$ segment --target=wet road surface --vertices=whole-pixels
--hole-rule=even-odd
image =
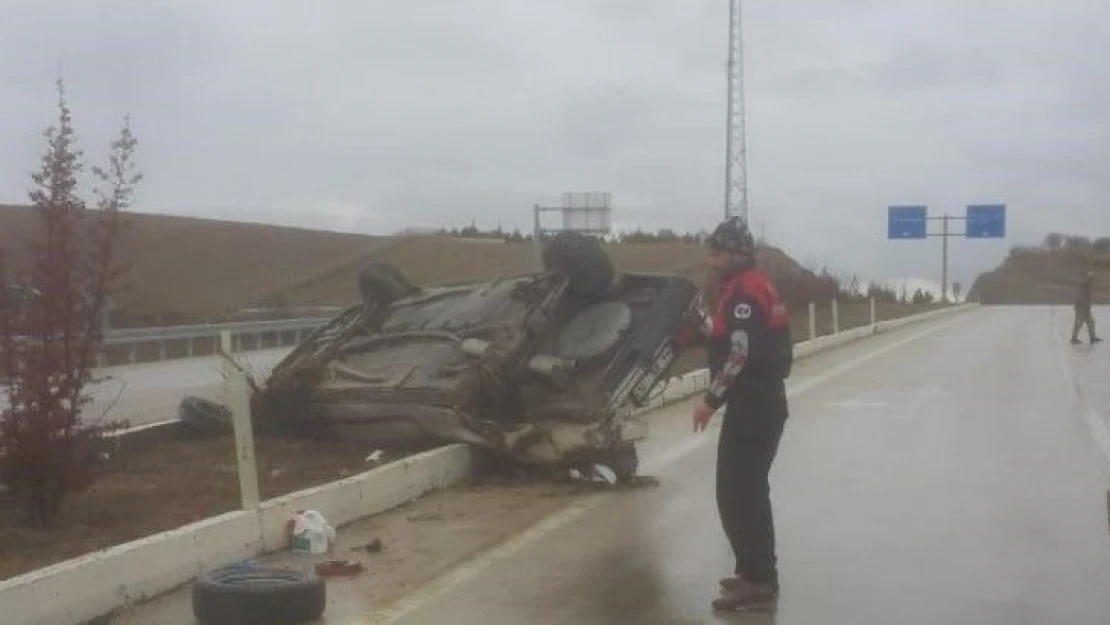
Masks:
[[[328,624],[630,623],[922,624],[975,623],[987,624],[1110,623],[1110,539],[1107,516],[1108,456],[1103,415],[1110,414],[1110,391],[1085,387],[1106,382],[1110,358],[1104,350],[1066,345],[1071,319],[1068,309],[990,309],[892,333],[802,362],[792,382],[792,413],[772,476],[782,592],[776,613],[716,615],[710,608],[718,578],[731,571],[731,556],[717,520],[713,490],[716,427],[696,435],[689,428],[690,401],[661,412],[653,421],[653,439],[644,449],[645,469],[661,478],[661,487],[586,499],[388,608],[354,618],[330,618]]]

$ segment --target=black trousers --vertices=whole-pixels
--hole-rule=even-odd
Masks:
[[[769,488],[768,475],[777,451],[789,411],[784,382],[779,379],[740,381],[726,407],[719,440],[716,482],[716,495],[721,524],[735,554],[735,574],[753,583],[778,583],[773,517]]]

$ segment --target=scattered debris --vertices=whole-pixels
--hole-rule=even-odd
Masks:
[[[316,573],[321,577],[354,576],[363,573],[366,569],[364,565],[360,562],[352,560],[329,560],[316,564],[315,569]]]
[[[291,534],[290,541],[293,553],[303,553],[316,554],[329,553],[334,546],[336,535],[335,530],[319,512],[314,510],[298,511],[288,523],[289,530]]]
[[[661,483],[658,477],[645,475],[637,475],[632,478],[629,483],[623,485],[627,488],[639,488],[658,487]]]
[[[368,463],[379,464],[383,461],[385,454],[384,450],[378,449],[373,452],[367,456],[366,461]]]
[[[444,515],[439,513],[431,513],[427,514],[420,514],[410,515],[407,517],[410,522],[422,522],[441,521],[445,520]]]
[[[372,554],[380,553],[383,549],[383,544],[380,538],[375,538],[373,541],[365,545],[360,546],[353,549],[355,551],[360,551]]]

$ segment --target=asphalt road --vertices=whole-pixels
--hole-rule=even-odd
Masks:
[[[730,572],[731,557],[717,520],[713,492],[716,429],[695,435],[689,428],[690,401],[676,405],[654,419],[652,442],[644,447],[645,467],[663,480],[661,487],[584,500],[386,609],[349,619],[327,619],[329,625],[365,624],[604,623],[670,624],[717,623],[985,624],[1106,623],[1110,618],[1110,544],[1106,497],[1110,452],[1103,415],[1110,413],[1110,391],[1089,386],[1104,383],[1110,362],[1109,348],[1067,345],[1071,311],[1043,309],[990,309],[900,331],[803,362],[791,384],[792,414],[771,479],[778,533],[782,594],[775,614],[715,615],[709,606],[719,577]]]
[[[91,421],[105,420],[115,422],[126,422],[133,426],[176,418],[178,405],[184,396],[195,395],[222,402],[223,382],[221,360],[217,357],[199,357],[186,359],[105,368],[97,373],[105,379],[91,387],[92,402],[85,412],[86,418]],[[292,348],[286,347],[238,354],[236,358],[260,381],[280,359],[290,352]]]

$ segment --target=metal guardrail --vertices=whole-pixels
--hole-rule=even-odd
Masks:
[[[195,342],[204,339],[218,339],[224,331],[231,334],[233,351],[238,351],[242,345],[244,337],[260,337],[268,335],[282,336],[293,332],[295,343],[299,343],[307,332],[313,331],[332,320],[331,316],[279,320],[238,322],[110,330],[104,335],[103,347],[130,346],[128,362],[133,363],[137,361],[138,346],[145,344],[154,344],[158,346],[158,360],[167,360],[166,344],[172,341],[185,341],[185,357],[194,357]],[[277,342],[282,343],[280,337]]]
[[[112,330],[106,333],[104,345],[116,345],[140,342],[149,342],[217,337],[226,330],[234,335],[251,335],[278,332],[286,332],[317,328],[331,320],[331,318],[303,318],[266,321],[236,322],[217,324],[206,324]]]

